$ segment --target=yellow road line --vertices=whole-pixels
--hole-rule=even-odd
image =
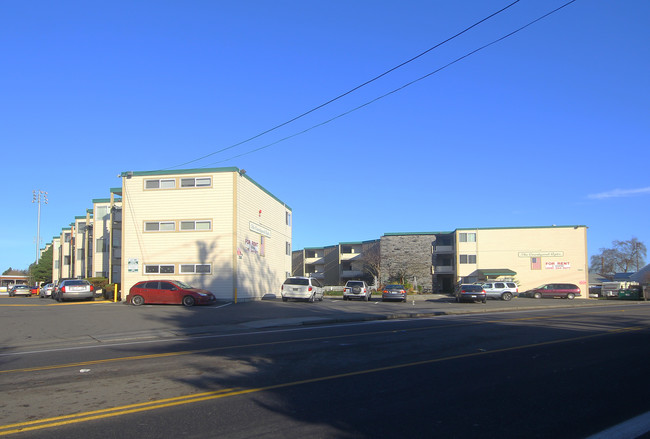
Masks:
[[[394,365],[356,371],[260,387],[247,389],[236,388],[175,397],[142,403],[138,403],[93,411],[0,426],[0,436],[16,433],[73,424],[141,412],[211,400],[284,388],[374,373],[442,362],[447,361],[525,349],[533,347],[545,346],[599,337],[613,333],[628,332],[647,329],[641,325],[636,327],[622,328],[607,332],[544,342],[480,352],[476,352]]]

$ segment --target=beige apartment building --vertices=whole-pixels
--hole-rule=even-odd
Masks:
[[[178,279],[198,288],[204,288],[215,294],[217,298],[236,301],[258,299],[269,293],[278,293],[283,281],[291,273],[292,210],[238,168],[214,168],[164,171],[122,172],[122,198],[121,287],[123,300],[136,282],[151,279]]]
[[[470,229],[458,229],[452,232],[435,233],[432,251],[432,268],[434,289],[448,292],[456,283],[468,283],[498,279],[512,279],[517,281],[521,292],[546,283],[572,283],[580,286],[582,298],[588,298],[588,276],[587,227],[582,225],[566,226],[478,228]]]
[[[92,227],[89,231],[88,239],[92,254],[92,277],[106,277],[110,283],[120,283],[121,279],[121,235],[122,231],[121,210],[122,203],[120,198],[116,198],[116,194],[121,196],[121,188],[112,189],[110,198],[93,199],[93,208],[88,212],[92,215],[90,223]]]
[[[521,292],[546,283],[574,283],[582,289],[582,298],[588,298],[587,226],[566,226],[512,227],[457,229],[453,231],[386,233],[380,239],[380,284],[406,282],[419,291],[451,294],[457,284],[480,282],[491,280],[515,280]],[[293,251],[293,274],[315,277],[327,285],[339,285],[348,279],[368,278],[367,269],[372,246],[378,241],[366,241]]]
[[[372,241],[346,242],[324,247],[313,247],[292,251],[292,276],[305,276],[318,279],[327,286],[344,285],[347,280],[360,279],[366,280],[370,284],[374,284],[374,277],[367,272],[369,262],[368,257],[375,245],[379,244],[379,240],[370,240]]]

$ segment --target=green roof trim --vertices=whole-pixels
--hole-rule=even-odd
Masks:
[[[119,187],[115,188],[110,188],[110,192],[115,194],[122,195],[122,187]]]
[[[167,175],[190,174],[220,173],[223,172],[236,172],[254,184],[268,195],[277,201],[290,211],[292,211],[291,207],[278,198],[246,174],[241,172],[239,168],[235,167],[223,167],[221,168],[201,168],[178,170],[167,170],[145,171],[127,171],[121,173],[121,177],[126,178],[134,176],[144,176]],[[121,193],[121,187],[120,189],[120,195]]]
[[[478,271],[479,275],[492,276],[513,276],[517,274],[515,271],[508,269],[479,269]]]
[[[487,227],[465,228],[457,228],[456,231],[461,231],[482,230],[489,230],[522,229],[541,229],[564,228],[589,228],[585,225],[552,225],[550,226],[530,226],[508,227]]]
[[[110,203],[110,198],[98,198],[96,199],[92,199],[92,203],[94,204],[103,203]]]
[[[186,174],[201,173],[233,172],[239,172],[240,170],[236,167],[224,167],[220,168],[196,168],[192,169],[170,170],[137,171],[127,171],[121,173],[121,177],[136,176],[164,175]]]

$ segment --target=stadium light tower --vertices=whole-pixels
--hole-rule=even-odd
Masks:
[[[32,203],[38,203],[37,224],[36,249],[36,264],[38,264],[40,257],[40,221],[41,207],[41,203],[48,204],[48,193],[44,191],[40,190],[33,190],[33,198]]]

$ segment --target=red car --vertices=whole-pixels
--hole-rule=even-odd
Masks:
[[[150,280],[138,282],[130,288],[127,302],[133,305],[138,306],[145,304],[183,304],[184,306],[203,305],[211,304],[216,302],[216,297],[208,291],[201,289],[195,288],[181,281],[175,280]]]

